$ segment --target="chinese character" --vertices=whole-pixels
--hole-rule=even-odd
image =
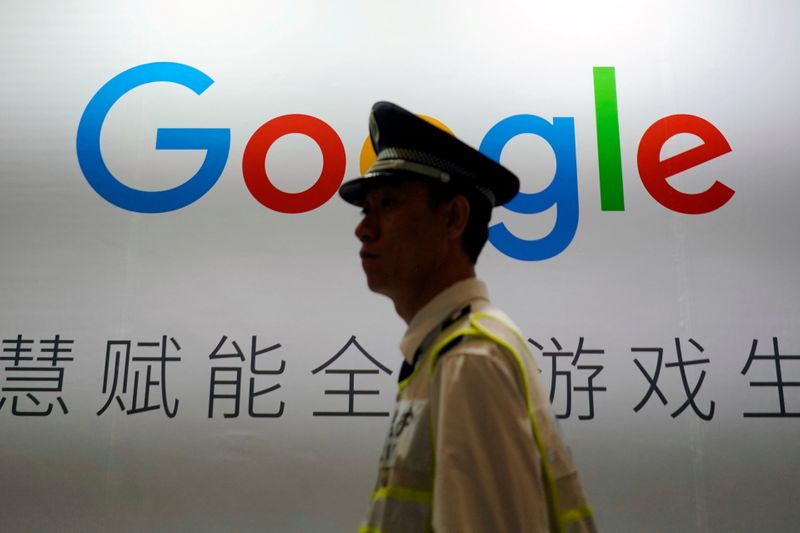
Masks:
[[[378,395],[380,390],[363,390],[355,388],[355,375],[378,374],[380,370],[391,376],[392,372],[369,354],[356,340],[356,336],[351,336],[345,345],[330,359],[311,372],[315,375],[324,369],[326,374],[349,374],[349,388],[344,390],[325,390],[325,395],[348,395],[348,407],[346,411],[314,411],[312,416],[389,416],[390,412],[362,411],[356,411],[354,407],[355,395]],[[363,356],[377,368],[359,369],[341,369],[327,368],[352,346],[355,347]]]
[[[240,408],[242,368],[240,364],[236,366],[214,366],[211,370],[208,418],[213,418],[213,408],[216,400],[231,400],[233,404],[233,412],[223,412],[224,418],[233,418],[238,417]],[[256,412],[255,407],[255,399],[278,389],[282,386],[278,384],[256,391],[255,386],[256,376],[269,375],[281,375],[285,369],[285,360],[281,359],[279,368],[275,370],[266,369],[262,370],[257,369],[256,358],[281,347],[279,342],[261,350],[257,349],[257,336],[251,336],[250,371],[253,376],[249,378],[248,413],[252,417],[267,417],[274,418],[282,416],[284,409],[284,402],[280,401],[277,410],[268,412]],[[235,351],[231,353],[221,353],[220,351],[227,340],[227,336],[223,336],[217,346],[209,356],[210,360],[223,359],[236,359],[241,362],[245,362],[245,357],[236,340],[230,342]],[[219,389],[226,389],[227,393]]]
[[[541,351],[544,357],[551,357],[550,401],[552,405],[555,399],[559,381],[564,383],[565,406],[563,413],[556,413],[557,418],[567,418],[571,416],[573,392],[586,393],[587,401],[587,414],[579,415],[579,419],[584,420],[593,419],[595,414],[594,393],[607,391],[607,387],[596,386],[594,380],[604,368],[600,365],[579,364],[583,355],[593,355],[597,356],[605,354],[603,349],[590,349],[584,348],[584,337],[580,337],[577,348],[574,353],[565,351],[557,339],[553,337],[551,341],[557,351],[544,351],[543,346],[532,339],[527,340]],[[586,385],[573,386],[573,369],[559,370],[558,358],[569,358],[570,365],[581,372],[581,376],[585,378]]]
[[[694,386],[690,385],[686,367],[709,363],[709,359],[684,360],[682,346],[679,338],[675,338],[676,356],[677,361],[664,364],[666,368],[678,367],[687,400],[670,415],[674,418],[679,416],[687,407],[691,406],[696,415],[706,421],[712,420],[715,408],[715,403],[712,399],[707,413],[703,413],[697,405],[695,400],[707,373],[702,370]],[[658,347],[631,348],[632,353],[644,353],[649,352],[658,354],[653,374],[649,373],[638,359],[633,360],[650,385],[644,397],[633,409],[637,413],[648,401],[654,392],[664,406],[668,404],[667,398],[657,384],[661,373],[664,348]],[[689,341],[701,354],[705,349],[691,337]]]
[[[72,352],[73,340],[62,339],[58,333],[54,338],[40,340],[40,355],[35,358],[31,355],[33,351],[34,339],[24,339],[20,334],[14,339],[3,339],[3,355],[0,360],[11,361],[11,365],[4,368],[5,379],[1,389],[3,393],[8,392],[14,393],[12,401],[12,414],[16,416],[48,416],[52,411],[54,402],[48,402],[46,406],[39,398],[44,393],[58,394],[55,399],[65,415],[69,411],[61,395],[64,378],[64,368],[58,364],[65,361],[74,361],[73,357],[60,356]],[[33,404],[33,409],[27,410],[20,407],[20,403],[25,402],[25,398],[29,404]],[[6,399],[4,394],[0,399],[0,409],[2,409]]]
[[[800,355],[796,354],[781,354],[779,350],[778,341],[777,337],[773,337],[772,341],[773,347],[773,354],[756,354],[758,340],[754,339],[751,346],[751,350],[746,364],[741,372],[743,376],[749,371],[751,364],[754,360],[766,360],[773,361],[775,369],[775,381],[750,381],[750,387],[774,387],[778,395],[779,412],[752,412],[743,414],[744,417],[800,417],[800,412],[787,412],[785,402],[785,387],[800,387],[800,381],[786,381],[782,364],[784,361],[795,360],[800,360]]]
[[[175,399],[170,409],[167,397],[166,371],[168,362],[179,362],[181,357],[167,357],[168,346],[167,336],[163,335],[160,342],[136,342],[135,347],[144,349],[135,355],[131,354],[132,340],[107,340],[104,375],[102,393],[108,395],[108,399],[103,407],[97,412],[98,416],[105,412],[114,399],[122,411],[129,415],[163,408],[169,418],[176,416],[179,400]],[[161,403],[157,403],[151,395],[152,388],[159,388]],[[178,352],[181,348],[175,339],[170,336],[169,341]],[[130,399],[130,407],[127,409],[122,395],[132,395]],[[156,355],[137,355],[156,347]]]

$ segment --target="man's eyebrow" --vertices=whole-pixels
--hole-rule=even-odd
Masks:
[[[376,188],[372,190],[377,194],[385,192],[396,192],[402,189],[399,184],[386,184]]]
[[[393,195],[398,195],[401,190],[400,186],[394,185],[386,185],[378,187],[372,190],[365,196],[364,203],[366,203],[370,198],[377,199],[382,197],[388,194]]]

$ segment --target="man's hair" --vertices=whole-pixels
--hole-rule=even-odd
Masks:
[[[458,196],[463,196],[468,200],[470,207],[470,212],[461,242],[472,264],[476,264],[478,257],[488,238],[488,226],[491,216],[492,206],[486,197],[474,189],[469,189],[452,185],[445,185],[437,182],[425,181],[428,185],[431,208],[436,208]]]

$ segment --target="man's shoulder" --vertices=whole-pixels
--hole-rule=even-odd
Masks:
[[[480,336],[488,338],[496,342],[503,341],[502,344],[512,340],[515,345],[518,339],[522,337],[522,333],[516,323],[501,309],[488,301],[481,301],[472,306],[468,317],[466,317],[469,329],[477,332]]]
[[[521,338],[511,329],[516,327],[510,321],[506,322],[504,314],[483,311],[471,314],[464,328],[449,338],[433,356],[431,372],[431,384],[436,391],[451,391],[466,388],[479,395],[490,394],[505,394],[505,391],[517,391],[524,396],[525,392],[522,383],[529,372],[528,368],[532,359],[527,348],[520,346]]]
[[[478,305],[474,306],[447,330],[443,331],[439,341],[434,348],[434,356],[438,359],[442,357],[464,355],[490,357],[507,359],[509,355],[518,354],[522,351],[527,352],[522,335],[515,323],[503,311],[489,303],[484,301]]]

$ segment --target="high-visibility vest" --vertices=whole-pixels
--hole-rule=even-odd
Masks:
[[[382,455],[378,478],[367,515],[358,533],[416,533],[433,531],[432,524],[433,482],[436,446],[433,435],[429,405],[430,385],[438,359],[458,343],[475,340],[496,342],[512,358],[530,422],[533,451],[538,457],[546,502],[532,502],[531,509],[546,509],[545,516],[532,516],[532,521],[547,522],[543,530],[553,532],[595,532],[595,525],[571,457],[561,438],[534,359],[518,329],[506,320],[501,312],[490,307],[476,313],[465,307],[456,320],[447,321],[423,341],[419,358],[410,374],[399,383],[396,406]]]

